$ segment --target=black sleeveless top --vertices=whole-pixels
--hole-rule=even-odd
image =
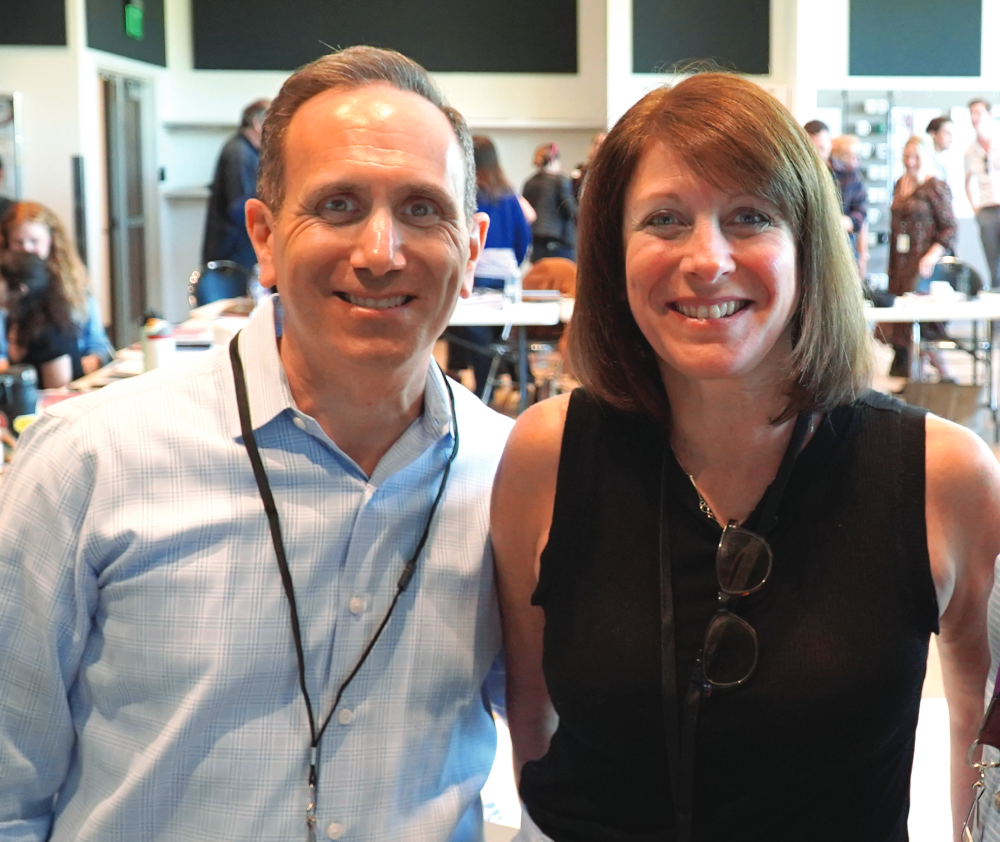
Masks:
[[[928,555],[924,511],[924,413],[872,392],[827,416],[797,459],[768,539],[774,554],[774,571],[762,591],[740,600],[735,610],[753,626],[760,640],[757,670],[746,685],[703,698],[698,722],[694,783],[694,840],[905,840],[914,737],[930,632],[937,630],[937,604]],[[673,839],[674,816],[661,701],[658,526],[664,435],[652,422],[600,406],[581,389],[571,396],[562,445],[552,525],[533,602],[545,610],[543,673],[560,722],[547,755],[524,766],[519,792],[534,822],[556,842],[648,842]],[[717,599],[714,559],[721,528],[699,511],[696,492],[668,448],[667,506],[676,620],[677,688],[682,699]]]

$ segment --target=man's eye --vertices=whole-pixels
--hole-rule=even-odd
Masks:
[[[424,219],[435,215],[439,212],[437,208],[433,203],[423,200],[410,202],[405,208],[405,212],[408,216],[420,219]]]
[[[325,201],[322,206],[322,210],[334,213],[345,213],[350,212],[355,209],[355,203],[347,197],[335,197]]]

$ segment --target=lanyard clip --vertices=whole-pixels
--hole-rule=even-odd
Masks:
[[[310,768],[308,780],[309,796],[306,811],[307,837],[307,842],[315,842],[316,810],[317,750],[315,746],[312,746],[310,756]]]

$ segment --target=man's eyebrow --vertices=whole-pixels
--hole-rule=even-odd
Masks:
[[[446,188],[428,181],[414,180],[400,183],[392,188],[393,193],[403,197],[422,196],[433,200],[440,204],[445,209],[457,211],[460,203]],[[352,194],[366,194],[370,192],[370,186],[366,182],[346,179],[320,183],[315,185],[306,195],[305,204],[311,204],[325,196],[345,193]]]

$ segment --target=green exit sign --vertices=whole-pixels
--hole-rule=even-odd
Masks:
[[[143,23],[143,16],[144,12],[142,0],[131,0],[125,3],[125,32],[128,37],[137,40],[142,40],[144,36]]]

